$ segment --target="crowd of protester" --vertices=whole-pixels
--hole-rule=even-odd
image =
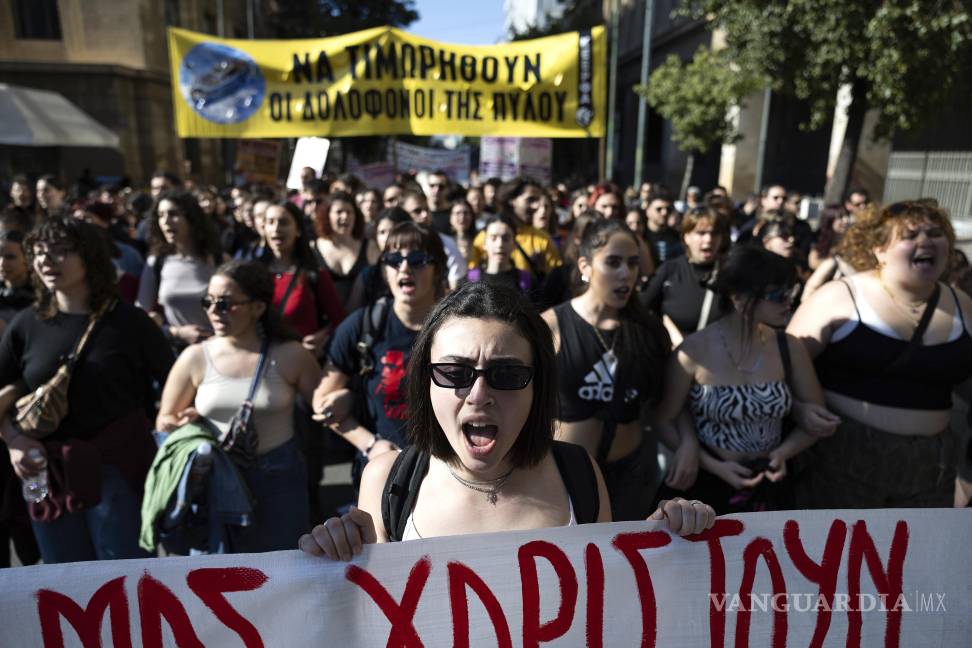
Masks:
[[[69,187],[55,176],[13,177],[0,218],[0,433],[10,461],[0,462],[0,562],[9,566],[11,543],[23,564],[137,557],[167,553],[268,551],[295,548],[346,560],[368,542],[612,520],[666,519],[673,530],[690,534],[710,525],[714,514],[799,508],[966,506],[972,498],[972,468],[953,428],[953,391],[966,400],[972,367],[968,262],[958,249],[948,214],[930,199],[878,205],[860,188],[823,210],[814,226],[799,214],[802,196],[776,184],[735,204],[724,188],[690,189],[681,201],[657,182],[623,190],[608,182],[585,187],[545,186],[527,177],[462,186],[440,170],[401,175],[388,187],[368,187],[352,174],[320,177],[307,167],[299,191],[259,185],[212,188],[157,171],[145,192],[127,186]],[[71,369],[64,416],[43,439],[22,426],[21,408],[64,367]],[[351,460],[359,504],[334,514],[321,508],[320,483],[327,464]],[[25,502],[20,482],[47,476],[42,497]]]

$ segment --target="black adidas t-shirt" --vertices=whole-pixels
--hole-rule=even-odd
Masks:
[[[365,398],[368,413],[373,422],[372,431],[401,447],[405,447],[404,429],[407,416],[406,405],[405,373],[410,352],[418,332],[405,327],[389,305],[384,331],[373,336],[377,338],[371,350],[374,369],[366,384],[366,394],[354,394],[355,398]],[[357,373],[359,356],[356,347],[360,334],[364,317],[370,315],[370,306],[357,310],[345,319],[336,329],[327,357],[340,371],[350,377]],[[369,426],[369,421],[358,421],[363,425]]]
[[[559,409],[557,418],[563,421],[580,421],[595,418],[610,419],[617,423],[626,423],[637,419],[643,402],[655,402],[660,395],[661,377],[671,344],[668,333],[657,319],[649,315],[641,322],[624,321],[622,327],[613,331],[600,331],[602,339],[598,339],[591,325],[579,316],[569,301],[554,308],[560,331],[560,348],[557,355]]]

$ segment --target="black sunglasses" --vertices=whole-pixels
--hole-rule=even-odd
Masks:
[[[200,299],[200,303],[204,310],[209,311],[211,307],[215,307],[216,313],[225,314],[231,311],[234,307],[250,303],[252,300],[233,302],[225,297],[221,297],[214,299],[207,296]]]
[[[430,363],[432,382],[442,388],[464,389],[472,386],[479,375],[483,375],[488,385],[493,389],[508,391],[524,389],[530,382],[534,373],[533,367],[515,364],[503,364],[495,365],[482,369],[459,363]]]
[[[407,261],[410,268],[420,268],[425,266],[432,262],[431,256],[425,251],[418,250],[416,251],[411,251],[404,255],[400,252],[388,252],[384,254],[382,260],[385,265],[396,269],[400,268],[403,261]]]
[[[765,300],[776,304],[792,303],[795,299],[797,295],[798,286],[789,286],[791,287],[780,288],[766,292],[761,298]]]

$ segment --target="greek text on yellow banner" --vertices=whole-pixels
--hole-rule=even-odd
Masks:
[[[419,38],[393,28],[379,27],[331,38],[282,40],[232,40],[170,27],[169,40],[175,118],[179,137],[271,138],[275,137],[439,134],[544,137],[602,137],[605,130],[606,46],[603,28],[493,46],[450,45]]]

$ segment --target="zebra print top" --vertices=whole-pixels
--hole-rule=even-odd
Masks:
[[[689,406],[695,422],[700,442],[711,447],[742,453],[761,453],[776,448],[781,440],[783,418],[788,414],[791,404],[790,390],[784,381],[763,383],[734,385],[705,385],[693,384],[689,393]]]

